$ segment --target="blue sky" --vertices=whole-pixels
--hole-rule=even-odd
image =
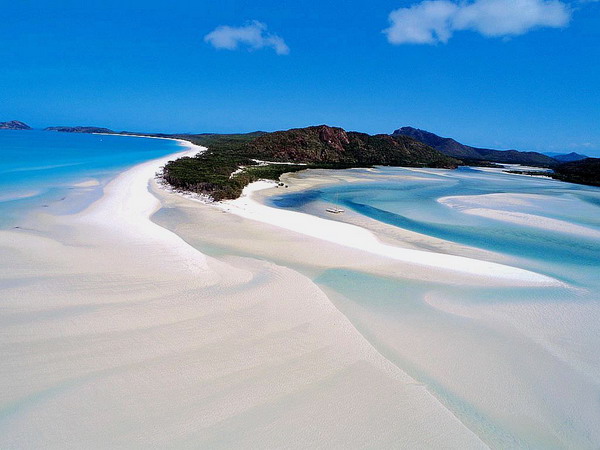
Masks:
[[[323,123],[371,133],[388,133],[403,125],[415,126],[474,145],[525,150],[579,152],[600,156],[600,1],[568,2],[561,0],[472,0],[467,2],[374,0],[366,2],[296,0],[248,2],[229,0],[212,1],[130,2],[32,1],[2,2],[3,19],[0,23],[0,120],[22,120],[37,128],[52,125],[94,125],[127,130],[178,132],[233,132],[282,129]]]

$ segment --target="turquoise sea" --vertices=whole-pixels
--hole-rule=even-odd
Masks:
[[[120,171],[141,162],[176,152],[181,148],[180,144],[172,140],[151,139],[127,136],[118,136],[49,132],[34,130],[0,130],[0,228],[8,228],[19,225],[20,221],[33,211],[38,211],[42,208],[53,208],[53,212],[70,212],[82,208],[100,195],[103,185]],[[75,183],[97,180],[95,188],[90,182],[87,188],[76,188]]]
[[[385,277],[339,268],[325,270],[315,280],[349,319],[381,353],[426,386],[466,424],[495,448],[597,448],[600,437],[597,431],[600,409],[600,188],[560,182],[549,179],[514,175],[488,169],[462,168],[453,171],[430,169],[381,168],[352,170],[360,180],[271,197],[271,206],[320,215],[331,220],[345,220],[340,216],[327,215],[322,206],[329,203],[389,225],[490,252],[503,263],[554,277],[565,284],[561,287],[514,287],[461,285],[442,279],[438,282],[412,280],[399,273],[394,277]]]
[[[565,284],[560,287],[518,287],[456,284],[441,277],[438,282],[405,278],[402,273],[387,277],[337,267],[307,272],[358,330],[383,355],[414,378],[493,448],[597,448],[600,441],[600,298],[600,188],[508,174],[485,169],[463,168],[454,171],[430,169],[383,168],[349,170],[365,180],[270,197],[271,206],[320,215],[337,221],[344,218],[325,213],[322,204],[333,204],[383,223],[447,241],[492,252],[497,261],[554,277]],[[25,131],[0,131],[0,228],[22,227],[31,213],[67,214],[78,211],[100,196],[106,183],[126,167],[181,150],[175,141],[131,137]]]
[[[462,167],[453,171],[431,169],[417,172],[400,168],[380,168],[370,183],[349,183],[273,197],[269,200],[272,206],[305,212],[310,210],[313,203],[319,201],[338,204],[342,208],[353,211],[384,223],[423,234],[469,246],[497,252],[514,258],[517,265],[576,283],[582,271],[596,270],[600,269],[600,188],[561,182],[543,178],[535,178],[480,170],[468,167]],[[522,223],[514,223],[464,213],[465,207],[501,211],[507,216],[511,213],[525,215]],[[531,226],[535,218],[550,219],[563,225],[565,229],[556,230]],[[437,200],[447,197],[456,197],[455,208]],[[573,231],[574,226],[590,231],[586,234]],[[576,268],[575,274],[571,275],[565,267]],[[461,198],[469,198],[468,205],[461,204]]]

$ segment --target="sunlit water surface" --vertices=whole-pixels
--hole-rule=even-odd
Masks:
[[[370,181],[339,185],[273,197],[272,206],[306,212],[325,201],[387,224],[502,255],[503,262],[557,278],[567,285],[557,288],[478,287],[416,281],[397,276],[391,279],[332,267],[314,278],[352,323],[377,349],[427,388],[487,443],[495,447],[572,448],[596,448],[600,446],[600,276],[600,189],[548,180],[466,168],[455,170],[381,168],[373,170],[353,170]],[[36,131],[0,131],[0,228],[18,227],[32,212],[76,213],[101,195],[103,186],[120,171],[130,166],[180,150],[178,142],[130,137],[55,133]]]
[[[394,226],[502,255],[505,263],[554,277],[567,285],[559,288],[478,287],[418,282],[398,277],[386,278],[340,269],[327,270],[316,280],[357,327],[383,353],[424,384],[472,429],[493,446],[569,447],[596,448],[600,445],[600,334],[600,189],[545,179],[514,175],[487,169],[462,168],[453,171],[430,169],[379,168],[375,171],[355,170],[356,174],[370,178],[367,182],[347,183],[272,197],[271,206],[304,212],[315,211],[315,205],[327,202]]]
[[[136,164],[182,150],[181,145],[177,141],[134,137],[51,132],[34,130],[0,130],[0,228],[8,228],[20,225],[23,218],[33,212],[44,211],[48,208],[54,213],[68,213],[82,208],[101,195],[103,185],[120,171]]]

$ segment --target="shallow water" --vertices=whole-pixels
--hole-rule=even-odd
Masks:
[[[307,212],[317,202],[330,202],[391,225],[501,254],[504,262],[555,277],[566,283],[566,287],[536,288],[461,286],[404,279],[401,273],[392,278],[332,267],[311,277],[379,352],[426,387],[455,415],[493,448],[597,448],[600,443],[600,333],[600,239],[600,189],[552,181],[470,169],[451,171],[384,168],[373,171],[353,171],[371,178],[370,182],[350,183],[275,197],[271,201],[276,206]],[[100,195],[103,185],[123,167],[179,150],[176,142],[112,136],[77,135],[36,132],[0,132],[1,148],[0,227],[17,225],[27,213],[38,211],[46,204],[55,212],[69,213]],[[491,211],[512,222],[467,213],[474,210]],[[80,181],[98,180],[97,187],[74,187]],[[215,246],[214,254],[221,255],[236,252],[229,247],[224,251]]]
[[[141,162],[178,151],[180,144],[172,140],[149,139],[135,137],[49,132],[34,130],[0,130],[0,228],[8,228],[19,225],[25,216],[34,211],[39,211],[43,208],[52,208],[52,213],[63,213],[72,212],[82,208],[101,195],[102,186],[120,171]],[[84,186],[75,186],[80,182],[90,182]]]
[[[567,285],[559,288],[473,287],[419,282],[402,278],[401,273],[393,279],[333,268],[321,274],[316,280],[354,324],[385,356],[423,383],[467,425],[493,447],[563,447],[596,448],[600,443],[600,435],[595,424],[600,423],[600,219],[600,188],[468,168],[451,171],[427,169],[380,168],[368,175],[372,181],[359,181],[271,197],[270,205],[305,212],[314,211],[318,202],[332,203],[387,224],[502,255],[505,263],[557,278]]]
[[[381,168],[370,183],[351,183],[271,197],[270,205],[305,212],[313,202],[322,201],[336,204],[376,220],[398,227],[438,238],[511,256],[524,268],[542,272],[576,284],[582,267],[595,269],[600,266],[600,188],[499,173],[489,173],[470,168],[462,168],[455,171],[431,170],[415,172],[409,169]],[[524,224],[506,222],[464,213],[459,205],[452,207],[437,200],[447,197],[458,197],[457,204],[463,196],[490,196],[471,201],[478,208],[487,208],[504,212],[526,214],[563,222],[566,227],[583,227],[590,232],[584,233],[539,228]],[[503,199],[494,199],[495,194],[502,194]],[[417,175],[420,179],[403,179]],[[563,269],[573,265],[574,271]],[[587,273],[580,280],[585,284]]]

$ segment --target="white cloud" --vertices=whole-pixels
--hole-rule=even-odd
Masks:
[[[407,8],[402,8],[392,11],[389,16],[390,27],[383,31],[391,44],[415,43],[420,44],[432,44],[448,41],[455,31],[471,30],[488,37],[505,37],[523,34],[535,28],[546,27],[560,28],[568,25],[571,15],[571,9],[560,0],[478,0],[468,3],[456,3],[446,0],[426,0]]]
[[[203,40],[218,49],[236,50],[241,47],[245,47],[252,50],[260,49],[266,47],[274,49],[277,54],[282,55],[288,54],[290,50],[283,39],[277,35],[268,33],[266,24],[257,21],[253,21],[241,27],[220,26],[205,36]]]
[[[461,8],[454,21],[457,30],[468,29],[477,31],[486,36],[504,36],[524,34],[532,28],[543,27],[549,27],[558,28],[567,25],[570,19],[570,11],[567,5],[558,0],[481,0]]]
[[[427,0],[407,8],[403,8],[392,11],[389,17],[391,24],[390,28],[384,30],[390,43],[397,44],[408,43],[431,44],[441,41],[445,42],[449,39],[452,33],[451,28],[451,19],[458,8],[457,4],[444,0]]]

